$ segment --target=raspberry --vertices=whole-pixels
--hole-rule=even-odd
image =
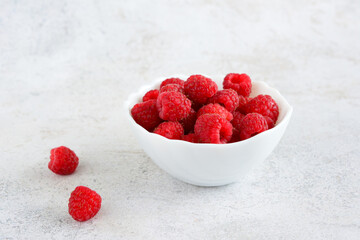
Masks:
[[[213,104],[211,103],[202,107],[202,108],[198,110],[197,115],[198,119],[201,115],[206,114],[217,114],[229,121],[233,120],[233,116],[230,112],[220,105],[216,103],[217,104]]]
[[[195,110],[191,108],[190,111],[189,115],[185,118],[179,121],[182,125],[186,134],[190,132],[193,132],[195,123],[197,118],[197,114]]]
[[[61,146],[51,150],[50,161],[48,164],[48,168],[52,171],[57,174],[63,175],[67,175],[73,173],[76,169],[78,165],[79,161],[79,160],[75,153],[70,149],[66,147],[62,146]]]
[[[233,115],[234,117],[232,121],[231,122],[234,128],[238,130],[240,130],[240,125],[242,120],[245,116],[245,115],[241,113],[236,111]]]
[[[248,113],[242,120],[240,126],[240,139],[243,140],[247,139],[260,133],[267,130],[268,126],[266,120],[261,114],[255,113]]]
[[[170,122],[165,122],[161,123],[158,127],[155,128],[154,133],[158,134],[165,137],[169,139],[181,139],[181,136],[184,134],[184,130],[182,126],[179,122],[174,122],[168,121]]]
[[[246,74],[229,73],[229,74],[226,75],[223,82],[223,87],[224,89],[228,89],[230,88],[234,90],[240,95],[247,97],[250,95],[251,89],[252,86],[250,77]]]
[[[268,129],[270,129],[274,127],[275,125],[274,121],[269,117],[265,116],[264,118],[266,119],[268,125]]]
[[[191,75],[185,82],[184,86],[186,95],[195,103],[200,104],[205,104],[210,97],[211,97],[217,92],[218,88],[215,82],[214,83],[211,79],[201,75]]]
[[[185,81],[178,78],[169,78],[165,80],[161,83],[160,88],[160,89],[164,86],[168,85],[169,84],[177,84],[183,87],[184,87],[184,83]]]
[[[101,207],[101,202],[102,200],[100,195],[94,191],[87,187],[83,186],[79,186],[75,188],[75,189],[71,194],[68,205],[69,210],[69,214],[71,215],[73,219],[80,222],[88,220],[93,217],[97,214]]]
[[[177,121],[187,117],[189,115],[191,107],[191,102],[190,100],[186,98],[186,96],[178,92],[163,92],[158,97],[156,105],[159,112],[160,119],[172,121]]]
[[[193,133],[188,133],[190,134],[184,135],[182,136],[182,140],[194,143],[198,143],[198,140],[195,134]]]
[[[247,97],[245,97],[241,95],[237,95],[239,96],[239,105],[237,109],[235,110],[240,112],[244,114],[245,114],[244,110],[244,106],[253,98]]]
[[[156,90],[151,90],[146,93],[143,97],[143,102],[145,102],[149,100],[154,99],[156,100],[159,94],[159,90],[155,89]]]
[[[164,92],[168,92],[173,91],[179,92],[183,94],[185,93],[184,91],[184,87],[180,85],[176,84],[168,84],[164,86],[160,89],[160,93]]]
[[[258,113],[264,116],[265,117],[269,117],[269,119],[267,120],[272,127],[276,122],[279,114],[279,109],[277,103],[273,100],[271,96],[267,95],[258,95],[247,103],[243,108],[243,109],[245,113]],[[272,124],[269,120],[272,120]]]
[[[240,132],[235,128],[233,128],[233,133],[231,138],[229,142],[227,143],[232,143],[240,141]]]
[[[215,93],[215,95],[209,99],[208,103],[217,103],[224,106],[229,112],[234,112],[235,110],[239,105],[239,97],[237,93],[237,92],[232,89],[224,89],[226,90],[221,90]]]
[[[158,125],[162,122],[162,121],[159,116],[156,105],[156,100],[152,99],[154,100],[149,100],[145,102],[134,105],[131,111],[132,116],[136,123],[137,123],[147,130],[151,131]]]
[[[193,109],[197,112],[200,108],[204,106],[203,104],[196,103],[192,101],[192,105],[191,105]]]
[[[205,143],[209,143],[222,144],[227,143],[231,139],[233,126],[232,128],[231,123],[219,115],[217,114],[202,114],[197,120],[195,126],[195,133],[198,138],[199,142]]]

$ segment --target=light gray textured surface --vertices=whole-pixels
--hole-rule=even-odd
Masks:
[[[26,1],[6,0],[1,2],[0,15],[0,239],[298,239],[360,239],[360,153],[359,149],[360,87],[360,4],[356,1],[229,1],[94,1]],[[239,183],[217,188],[200,188],[177,181],[162,171],[144,154],[128,129],[122,111],[122,104],[127,95],[139,86],[159,76],[181,73],[189,74],[199,72],[216,75],[232,72],[245,72],[257,80],[263,80],[279,90],[294,107],[294,115],[287,132],[278,147],[264,163]],[[103,198],[103,206],[96,218],[84,223],[75,222],[67,213],[67,202],[70,192],[78,185],[86,185],[98,191]],[[75,150],[81,160],[78,170],[72,176],[57,176],[47,169],[49,149],[63,144]]]

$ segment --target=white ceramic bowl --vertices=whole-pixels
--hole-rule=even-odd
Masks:
[[[157,165],[172,176],[178,179],[191,184],[202,186],[216,186],[225,185],[236,181],[240,179],[254,166],[265,159],[273,150],[277,145],[284,133],[291,117],[293,109],[285,99],[276,89],[269,87],[266,83],[254,81],[250,98],[260,94],[269,94],[278,104],[280,113],[275,127],[246,140],[234,143],[226,144],[197,144],[179,140],[171,140],[156,134],[150,133],[135,122],[132,117],[130,111],[135,104],[141,101],[143,95],[150,89],[158,89],[160,84],[165,78],[160,78],[151,85],[141,87],[136,93],[130,95],[125,104],[126,114],[133,132],[141,146],[144,150]],[[212,78],[218,85],[220,90],[223,78]],[[176,76],[186,80],[188,77],[176,75]]]

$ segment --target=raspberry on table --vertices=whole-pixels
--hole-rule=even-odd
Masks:
[[[247,139],[260,133],[267,130],[268,126],[266,120],[261,114],[255,113],[248,113],[242,120],[240,126],[240,139],[243,140]]]
[[[209,78],[206,77],[201,75],[191,75],[185,82],[184,86],[186,95],[188,96],[190,100],[197,104],[205,104],[210,97],[211,97],[217,92],[218,88],[217,84]]]
[[[182,140],[193,143],[198,143],[198,141],[197,137],[195,133],[188,133],[190,134],[184,135],[182,136]]]
[[[179,121],[182,125],[184,129],[185,134],[189,133],[194,131],[194,126],[197,118],[197,114],[195,110],[191,108],[190,111],[189,115],[185,118]]]
[[[221,90],[215,93],[215,95],[210,98],[208,102],[211,103],[217,103],[223,106],[230,112],[234,112],[237,108],[239,105],[239,96],[235,90],[231,89],[223,89],[225,90]]]
[[[61,147],[54,148],[51,150],[50,161],[48,164],[48,168],[52,171],[57,174],[64,175],[68,175],[73,173],[76,169],[79,163],[79,160],[75,153],[70,149],[64,146],[59,146]]]
[[[217,114],[229,121],[230,121],[233,119],[233,115],[227,110],[222,106],[216,103],[215,104],[209,103],[211,104],[208,104],[199,109],[197,113],[197,118],[204,114]]]
[[[250,77],[246,74],[229,73],[229,74],[226,75],[223,82],[223,88],[226,89],[231,89],[235,90],[238,94],[244,96],[244,97],[248,97],[250,95],[251,91],[252,85]]]
[[[75,189],[71,194],[68,205],[68,210],[73,219],[80,222],[89,220],[97,214],[101,207],[101,204],[102,200],[100,195],[94,191],[87,187],[83,186],[79,186],[75,188]]]
[[[145,95],[144,95],[142,100],[144,101],[142,102],[145,102],[149,100],[154,99],[156,100],[159,94],[159,90],[155,89],[153,90],[148,91]]]
[[[161,83],[160,88],[160,89],[165,86],[169,84],[177,84],[183,87],[184,87],[184,83],[185,81],[179,78],[169,78],[165,80]]]
[[[232,134],[232,130],[233,128],[230,122],[225,119],[217,114],[202,114],[197,120],[195,126],[195,133],[198,138],[199,142],[203,143],[207,143],[224,144],[231,140]]]
[[[191,110],[191,101],[184,95],[178,92],[172,92],[166,92],[160,93],[159,97],[158,97],[156,105],[159,113],[160,118],[164,120],[174,121],[178,121],[187,117],[189,114]]]
[[[237,111],[233,114],[233,120],[231,122],[233,126],[235,129],[240,130],[240,127],[242,119],[246,116],[245,115]]]
[[[185,94],[184,87],[180,85],[176,84],[168,84],[166,85],[162,87],[161,86],[160,93],[174,91],[179,92],[183,94]]]
[[[167,121],[169,122],[164,122],[159,125],[159,126],[155,128],[154,133],[158,134],[165,137],[169,139],[181,139],[182,135],[184,134],[184,130],[182,125],[178,122],[177,122]]]
[[[276,123],[279,113],[279,109],[277,104],[271,96],[267,95],[258,95],[249,101],[243,108],[244,112],[247,113],[258,113],[262,115],[266,118],[266,117],[270,118],[266,121],[272,126]],[[270,120],[272,120],[272,124]]]
[[[136,123],[137,123],[144,128],[149,131],[151,131],[162,122],[162,120],[159,116],[159,115],[156,104],[157,100],[153,99],[152,99],[145,102],[135,104],[131,110],[131,114]]]

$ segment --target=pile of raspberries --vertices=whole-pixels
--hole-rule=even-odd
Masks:
[[[279,113],[279,109],[277,104],[271,96],[267,95],[259,95],[253,98],[249,97],[252,87],[251,79],[247,74],[228,73],[223,80],[223,90],[218,90],[217,84],[210,78],[200,75],[192,75],[185,81],[178,78],[170,78],[163,81],[160,86],[160,90],[156,89],[148,91],[143,97],[142,102],[134,105],[131,111],[132,116],[136,123],[137,123],[150,132],[172,139],[182,140],[194,143],[207,143],[220,144],[231,143],[241,141],[274,127],[276,123]]]

